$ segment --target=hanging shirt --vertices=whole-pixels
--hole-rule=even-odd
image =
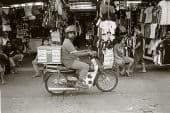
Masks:
[[[157,23],[157,16],[158,12],[157,14],[157,8],[155,7],[152,12],[152,23]]]
[[[110,16],[115,15],[116,10],[115,10],[114,6],[109,5],[104,3],[105,2],[101,2],[100,9],[100,17],[106,16],[104,17],[107,18],[108,14]]]
[[[152,24],[150,25],[151,29],[150,38],[154,39],[155,37],[156,32],[157,24]]]
[[[99,27],[102,29],[102,34],[107,34],[109,32],[114,35],[115,34],[115,30],[117,26],[116,27],[116,22],[107,20],[105,21],[103,21],[101,22]]]
[[[115,22],[114,21],[110,21],[106,20],[107,21],[102,21],[100,24],[99,28],[101,29],[101,32],[98,32],[102,35],[102,39],[105,41],[109,40],[113,41],[115,38],[114,34],[115,35],[116,26],[117,27]]]
[[[140,22],[142,22],[143,23],[145,19],[144,10],[145,9],[141,9],[140,18]]]
[[[152,21],[152,11],[154,7],[152,6],[147,8],[146,8],[144,12],[146,14],[145,23],[151,23]]]
[[[170,1],[161,1],[158,3],[158,7],[159,5],[161,9],[160,21],[160,23],[159,21],[160,25],[170,25]]]

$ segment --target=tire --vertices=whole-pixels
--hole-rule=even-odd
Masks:
[[[66,91],[55,91],[49,89],[51,88],[63,88],[66,86],[64,84],[54,83],[57,81],[58,83],[58,77],[59,77],[58,73],[48,73],[48,71],[45,75],[46,77],[44,83],[45,81],[45,87],[48,92],[53,95],[60,95],[64,93]],[[64,77],[63,75],[62,77]]]
[[[104,74],[103,72],[99,72],[99,73],[96,78],[96,82],[95,80],[96,84],[96,87],[103,92],[109,92],[115,89],[118,83],[118,72],[114,71],[110,69],[111,70],[104,70]],[[106,87],[102,85],[104,81],[105,85],[106,83]]]

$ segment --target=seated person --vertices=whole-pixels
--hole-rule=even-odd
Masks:
[[[5,72],[4,67],[7,63],[8,61],[8,56],[7,58],[6,54],[3,53],[3,42],[1,38],[0,39],[0,76],[2,84],[5,84],[6,82],[5,78],[4,77],[5,74],[3,73]]]
[[[62,46],[62,50],[61,55],[62,55],[61,60],[62,58],[62,63],[68,68],[79,70],[79,81],[77,83],[78,87],[86,87],[87,89],[87,85],[85,83],[85,79],[89,70],[89,65],[86,63],[79,60],[79,56],[94,55],[97,53],[93,51],[84,50],[78,51],[77,51],[73,44],[73,42],[76,37],[76,27],[73,25],[68,26],[65,30],[66,36]]]
[[[21,66],[22,62],[23,62],[24,54],[23,52],[24,48],[22,41],[23,40],[15,39],[11,41],[11,43],[16,49],[16,53],[19,57],[20,55],[20,59],[17,60],[16,64],[17,66]]]
[[[40,72],[38,64],[38,56],[36,54],[36,58],[32,61],[32,63],[35,73],[33,76],[34,77],[40,77]],[[42,46],[49,46],[49,39],[48,38],[44,38],[42,42]]]
[[[115,61],[117,64],[123,68],[121,72],[121,74],[124,74],[125,72],[126,71],[129,77],[130,75],[130,73],[133,72],[132,68],[134,61],[133,59],[127,56],[125,56],[125,51],[124,53],[125,45],[125,39],[122,37],[120,37],[116,39],[117,41],[117,43],[114,47]],[[126,63],[128,67],[127,71],[126,69]]]
[[[16,47],[12,45],[10,41],[8,41],[6,46],[4,46],[3,50],[6,55],[7,55],[10,62],[11,72],[12,73],[16,73],[17,72],[16,69],[16,65],[15,61],[17,60],[17,61],[21,59],[22,57],[23,59],[23,55],[19,53],[17,53],[17,48],[14,48]]]

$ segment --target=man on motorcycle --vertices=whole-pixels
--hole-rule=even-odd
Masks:
[[[87,50],[82,50],[80,51],[76,50],[75,45],[74,47],[73,42],[76,36],[76,27],[73,25],[68,26],[65,30],[66,36],[62,46],[62,51],[61,53],[62,57],[61,55],[62,63],[68,68],[75,69],[79,71],[79,81],[77,82],[77,86],[80,87],[87,87],[86,82],[85,84],[85,79],[89,70],[89,65],[86,63],[79,60],[80,55],[81,56],[94,55],[96,54],[96,52]]]

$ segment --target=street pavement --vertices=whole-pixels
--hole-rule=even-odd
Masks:
[[[135,76],[131,78],[127,77],[119,77],[119,83],[115,90],[111,92],[107,93],[102,93],[95,87],[89,90],[84,90],[77,92],[68,92],[67,94],[59,96],[51,96],[45,89],[43,81],[42,83],[42,78],[32,78],[33,72],[29,71],[21,72],[18,74],[10,75],[8,80],[8,84],[3,86],[1,84],[0,86],[2,94],[2,113],[170,113],[170,100],[169,102],[170,94],[170,75],[168,71],[162,71],[152,71],[145,73],[135,73]]]
[[[45,89],[44,84],[41,77],[39,78],[32,78],[33,72],[32,68],[26,64],[25,68],[20,68],[18,74],[12,74],[8,76],[8,82],[5,86],[0,84],[1,95],[2,113],[170,113],[170,71],[166,70],[157,69],[153,70],[150,70],[146,73],[140,73],[138,72],[134,74],[134,77],[119,77],[119,81],[118,85],[114,91],[106,93],[101,92],[95,87],[89,90],[84,90],[76,92],[69,92],[63,95],[59,96],[50,95]]]

